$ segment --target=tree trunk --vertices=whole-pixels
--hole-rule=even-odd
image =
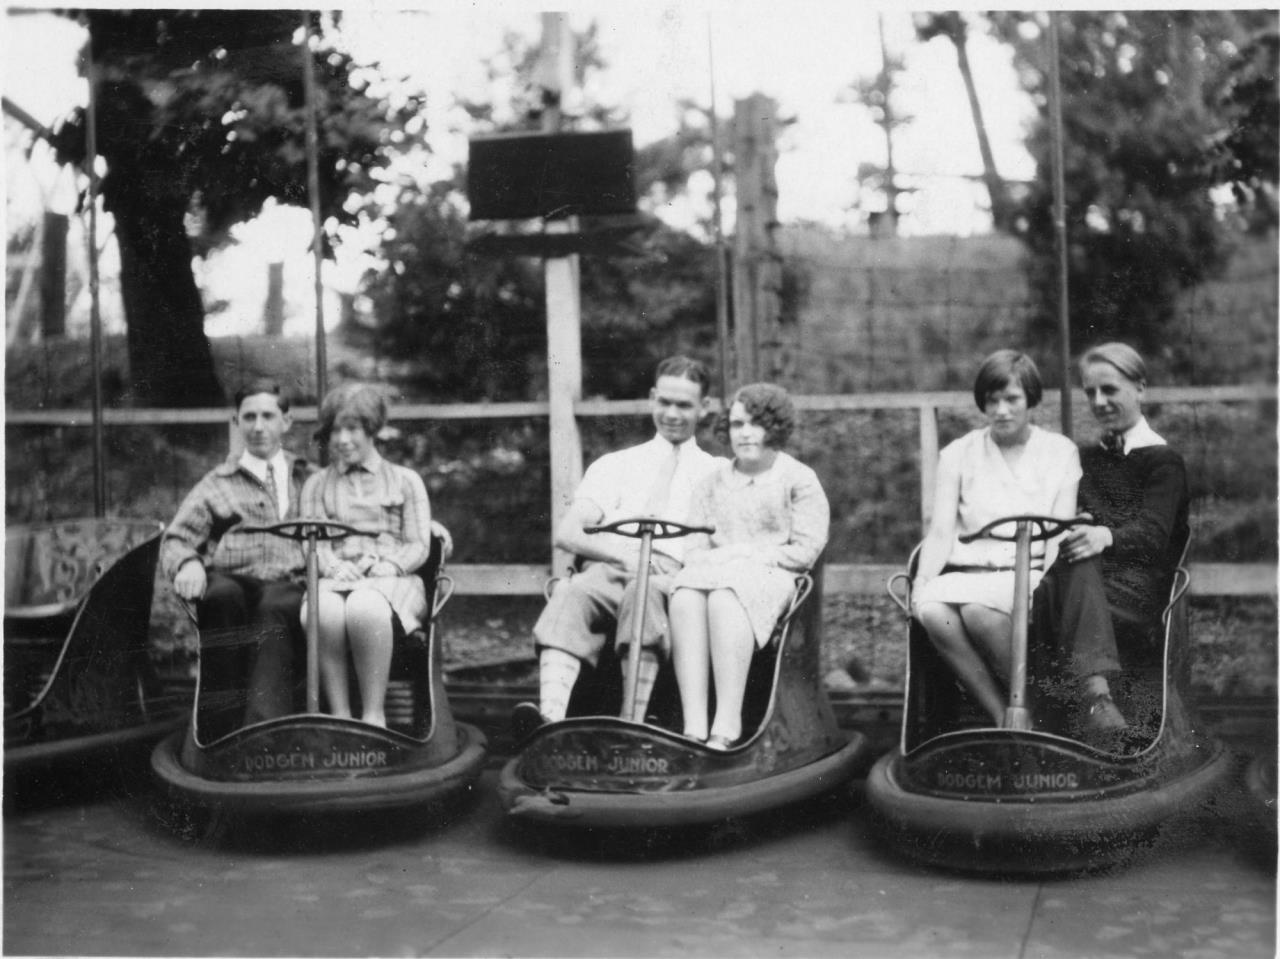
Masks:
[[[66,250],[69,220],[67,215],[45,211],[43,218],[43,227],[40,283],[42,336],[45,340],[64,336],[66,332],[66,289],[67,259]]]
[[[283,334],[284,316],[284,262],[272,262],[267,264],[268,280],[268,290],[263,312],[263,326],[266,336],[279,337]]]
[[[1010,205],[1006,185],[998,173],[976,90],[963,33],[957,35],[953,33],[950,37],[957,51],[958,64],[965,86],[976,131],[984,172],[984,178],[989,194],[994,227],[997,232],[1006,232],[1010,225]]]
[[[200,407],[225,405],[225,397],[214,371],[211,349],[203,329],[203,307],[191,268],[192,256],[181,209],[165,204],[131,204],[122,209],[118,203],[114,212],[121,262],[120,280],[128,329],[127,339],[132,389],[139,405],[157,407]]]

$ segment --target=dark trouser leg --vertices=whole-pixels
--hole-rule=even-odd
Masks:
[[[250,610],[257,601],[262,584],[253,578],[208,571],[205,595],[197,602],[197,615],[201,629],[213,630],[243,626],[247,624]]]
[[[1100,561],[1095,558],[1077,563],[1069,563],[1061,559],[1048,571],[1034,594],[1033,607],[1034,637],[1054,650],[1060,666],[1076,678],[1113,673],[1119,669],[1116,639],[1104,586]]]
[[[1030,629],[1029,663],[1036,693],[1043,706],[1039,716],[1052,728],[1065,729],[1086,690],[1083,685],[1093,677],[1105,677],[1120,670],[1115,633],[1106,597],[1100,561],[1095,558],[1074,564],[1060,558],[1047,573],[1034,593]]]
[[[209,571],[205,594],[196,605],[200,636],[200,692],[198,722],[202,737],[217,738],[230,732],[241,724],[246,700],[246,679],[252,661],[254,640],[246,629],[251,611],[261,590],[261,583],[250,578]]]
[[[287,582],[262,583],[260,598],[251,618],[251,625],[258,636],[257,653],[250,677],[246,718],[246,724],[289,714],[294,711],[293,693],[296,682],[295,662],[306,658],[296,654],[305,646],[305,635],[300,622],[300,610],[304,593],[303,585]]]

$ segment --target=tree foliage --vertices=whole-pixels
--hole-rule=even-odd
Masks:
[[[1270,104],[1241,82],[1241,53],[1261,31],[1275,32],[1275,14],[1264,11],[1088,12],[1062,14],[1060,32],[1065,194],[1072,334],[1075,347],[1100,339],[1125,338],[1179,366],[1164,331],[1178,290],[1203,280],[1222,265],[1230,249],[1233,223],[1211,191],[1226,180],[1219,144],[1238,127],[1239,118],[1260,107],[1263,127],[1275,136],[1274,88]],[[991,15],[995,34],[1012,44],[1021,79],[1040,109],[1040,119],[1027,140],[1041,170],[1020,214],[1042,303],[1045,334],[1053,328],[1057,301],[1048,116],[1048,62],[1043,15],[1004,13]],[[1247,174],[1275,183],[1275,168],[1252,162]]]
[[[1280,179],[1280,34],[1274,20],[1261,27],[1231,66],[1228,81],[1218,102],[1229,124],[1216,150],[1217,176],[1231,186],[1237,201],[1249,217],[1250,228],[1257,230],[1274,229],[1278,223],[1277,184]]]
[[[423,357],[418,388],[429,395],[457,399],[524,399],[543,393],[546,373],[545,308],[541,260],[509,254],[491,256],[474,254],[467,242],[474,232],[467,224],[464,173],[456,169],[452,177],[429,185],[407,184],[402,189],[381,250],[386,266],[368,279],[367,289],[377,305],[383,349]],[[715,251],[711,245],[649,216],[626,243],[580,257],[584,389],[587,394],[630,397],[644,393],[660,356],[681,348],[713,359],[715,311]],[[520,34],[508,33],[499,52],[486,61],[490,89],[498,94],[485,102],[459,100],[476,134],[541,129],[545,109],[559,107],[567,129],[602,129],[626,124],[617,110],[592,98],[592,74],[603,67],[593,26],[575,36],[576,87],[586,92],[553,104],[539,84],[539,48]],[[681,127],[672,137],[636,150],[636,184],[643,206],[664,202],[686,190],[690,174],[709,165],[710,141],[704,118],[689,104],[680,105]]]
[[[225,240],[230,226],[256,215],[267,200],[308,205],[302,36],[303,14],[296,11],[95,9],[84,12],[97,79],[97,148],[107,167],[100,186],[105,208],[113,214],[120,247],[131,373],[135,398],[143,404],[183,406],[222,403],[202,325],[203,312],[190,261]],[[325,39],[310,48],[317,89],[319,200],[322,218],[340,223],[352,220],[348,197],[371,190],[388,159],[418,121],[420,103],[411,97],[394,102],[371,91],[368,74],[347,53]],[[56,144],[64,161],[78,162],[85,156],[85,113],[80,109],[57,128]]]
[[[937,37],[945,37],[956,50],[958,68],[965,86],[984,170],[983,178],[988,190],[994,229],[1001,232],[1009,230],[1011,212],[1009,192],[997,169],[968,55],[968,22],[959,10],[933,13],[914,13],[913,20],[917,38],[924,44]]]

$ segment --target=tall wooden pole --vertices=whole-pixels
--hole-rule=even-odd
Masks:
[[[722,213],[723,178],[723,161],[718,122],[713,39],[710,16],[708,14],[708,65],[710,92],[710,109],[709,113],[713,160],[713,218],[717,284],[716,295],[716,322],[719,370],[719,396],[727,408],[729,393],[730,354],[729,349],[730,334],[729,325],[729,253],[724,237]]]
[[[315,304],[315,344],[317,401],[322,400],[327,391],[327,355],[323,303],[322,266],[323,262],[323,227],[321,219],[319,187],[317,115],[316,100],[317,95],[311,46],[313,13],[303,12],[303,20],[305,29],[301,53],[304,84],[308,190],[313,229],[314,288]]]
[[[1071,404],[1070,337],[1067,231],[1066,227],[1062,113],[1061,102],[1059,12],[1053,10],[1049,15],[1049,46],[1048,55],[1050,70],[1049,96],[1052,174],[1053,178],[1053,222],[1058,271],[1058,309],[1060,349],[1059,364],[1061,399],[1061,428],[1064,435],[1071,438],[1073,429]]]
[[[732,277],[736,382],[743,383],[763,379],[777,379],[782,375],[783,356],[779,318],[780,259],[775,240],[777,225],[776,147],[774,141],[777,103],[763,94],[757,94],[735,102],[734,131],[737,210],[733,244],[733,273]]]
[[[545,296],[547,316],[549,424],[550,432],[552,536],[567,510],[583,474],[582,449],[575,409],[582,396],[581,326],[579,257],[574,255],[544,259]],[[542,123],[544,132],[556,133],[562,126],[561,104],[574,83],[573,39],[566,13],[542,13],[541,83],[546,97]],[[546,225],[547,232],[569,232],[577,227],[574,218],[551,220]],[[558,571],[566,570],[572,561],[571,554],[554,549],[553,566]]]
[[[86,115],[86,167],[89,177],[88,253],[90,308],[90,333],[92,388],[92,420],[94,475],[94,512],[96,517],[105,517],[106,503],[106,481],[102,378],[102,341],[96,211],[99,188],[96,168],[97,152],[96,124],[97,120],[97,70],[93,52],[93,43],[91,38],[87,47],[86,71],[88,80],[88,95]]]
[[[886,150],[886,164],[885,171],[887,212],[886,235],[896,237],[898,230],[899,206],[898,200],[899,192],[896,182],[896,171],[893,148],[893,138],[895,122],[892,107],[893,73],[884,28],[884,14],[877,14],[878,32],[882,62],[883,102],[881,106],[883,113],[883,126]]]

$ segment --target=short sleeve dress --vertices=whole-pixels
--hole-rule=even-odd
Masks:
[[[1015,543],[984,538],[967,544],[959,541],[960,536],[973,533],[999,517],[1023,514],[1051,515],[1056,497],[1065,486],[1078,483],[1082,474],[1077,446],[1068,438],[1033,426],[1024,453],[1014,470],[1010,467],[986,427],[972,431],[946,446],[940,456],[940,471],[954,471],[959,477],[959,507],[953,544],[943,573],[923,585],[912,598],[915,603],[977,604],[1010,614],[1013,600]],[[1032,543],[1031,591],[1035,589],[1043,575],[1044,542]]]
[[[671,589],[732,590],[746,611],[757,646],[764,646],[794,592],[796,575],[811,568],[825,547],[829,532],[830,508],[815,472],[784,452],[779,452],[771,468],[755,476],[739,472],[730,461],[722,460],[694,491],[691,524],[715,526],[714,534],[694,534],[688,541],[685,564],[675,577]],[[750,558],[716,560],[715,547],[748,543],[756,548]]]
[[[309,478],[301,494],[301,516],[326,518],[370,531],[370,535],[352,536],[330,543],[319,543],[320,590],[347,593],[358,587],[374,589],[386,598],[407,633],[419,627],[427,608],[426,589],[417,571],[429,557],[431,537],[429,500],[422,479],[413,471],[386,461],[375,453],[363,463],[348,467],[332,465]],[[372,577],[353,582],[337,581],[323,575],[336,560],[349,560],[365,570],[381,559],[396,565],[404,575]]]

